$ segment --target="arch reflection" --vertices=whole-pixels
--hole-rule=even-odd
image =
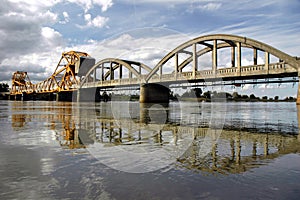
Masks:
[[[64,148],[85,148],[99,143],[108,148],[119,145],[129,145],[138,150],[143,145],[149,152],[153,152],[158,148],[166,148],[169,144],[178,145],[184,136],[188,134],[193,138],[192,143],[182,155],[177,158],[176,166],[199,172],[228,174],[235,173],[242,173],[265,164],[274,159],[280,156],[292,153],[300,153],[300,144],[299,135],[272,133],[273,132],[265,133],[251,129],[251,132],[246,129],[223,130],[219,138],[217,134],[217,129],[210,129],[205,126],[203,115],[211,111],[202,108],[200,117],[185,118],[182,124],[179,118],[184,114],[176,113],[176,105],[159,106],[143,105],[128,102],[126,106],[122,103],[112,105],[107,103],[92,104],[55,102],[13,102],[12,109],[12,127],[15,129],[23,129],[28,123],[39,122],[45,127],[56,132],[56,138],[59,144]],[[114,109],[120,109],[121,116],[116,116]],[[208,154],[201,152],[201,149],[207,149]],[[122,108],[126,107],[127,113],[123,112]],[[300,115],[298,106],[298,121]],[[192,115],[198,116],[196,112]],[[196,109],[191,109],[194,113]]]

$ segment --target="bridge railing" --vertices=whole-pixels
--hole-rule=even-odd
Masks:
[[[294,73],[298,71],[292,67],[284,62],[279,62],[277,63],[270,63],[269,65],[263,64],[258,65],[242,66],[239,68],[237,67],[219,68],[214,72],[213,70],[205,70],[197,71],[194,73],[190,71],[188,72],[182,72],[163,74],[160,76],[157,74],[153,75],[149,82],[149,83],[168,82],[176,81],[193,80],[200,80],[204,81],[209,79],[222,78],[232,78],[241,76],[243,77],[252,76],[250,77],[256,76],[272,74],[276,74],[281,75],[279,74]],[[112,86],[133,85],[137,85],[143,83],[147,76],[148,75],[140,75],[139,77],[110,80],[101,81],[99,80],[95,82],[85,82],[83,85],[84,88],[89,87],[108,87]]]

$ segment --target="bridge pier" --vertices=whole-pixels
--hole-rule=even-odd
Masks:
[[[22,100],[22,95],[20,94],[16,94],[14,95],[10,95],[9,98],[11,100],[18,100],[18,101]]]
[[[99,102],[101,99],[100,92],[100,88],[80,88],[82,89],[78,89],[77,92],[76,99],[77,97],[77,102]]]
[[[56,101],[72,101],[72,96],[73,92],[71,91],[65,91],[61,92],[58,92],[56,95]]]
[[[160,84],[150,83],[146,84],[144,84],[140,86],[140,100],[139,98],[140,103],[168,103],[169,101],[170,89]]]
[[[300,105],[300,76],[299,79],[298,86],[297,95],[296,104],[299,105]]]

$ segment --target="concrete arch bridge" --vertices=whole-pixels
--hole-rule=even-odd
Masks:
[[[90,69],[82,80],[79,88],[82,90],[89,88],[104,88],[140,85],[140,102],[163,102],[168,101],[168,90],[163,87],[173,83],[188,82],[212,82],[221,80],[226,81],[275,78],[294,77],[298,77],[298,71],[300,64],[300,60],[296,57],[291,56],[267,44],[248,38],[234,35],[218,34],[213,34],[192,39],[180,45],[171,51],[164,57],[152,68],[148,67],[144,64],[131,61],[126,61],[118,59],[105,59],[97,63]],[[229,65],[225,66],[221,66],[219,56],[221,57],[224,52],[230,57]],[[124,77],[122,71],[125,67],[129,72],[126,78]],[[203,60],[211,62],[208,66],[202,66]],[[245,64],[241,61],[250,58],[250,64]],[[300,103],[299,94],[296,102]]]

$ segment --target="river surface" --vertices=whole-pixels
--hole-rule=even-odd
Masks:
[[[239,103],[235,102],[219,103],[172,102],[168,105],[152,104],[140,104],[136,102],[119,102],[85,103],[34,101],[0,101],[0,199],[300,199],[300,137],[298,137],[298,126],[299,108],[293,103],[276,102],[272,103],[247,102]]]

